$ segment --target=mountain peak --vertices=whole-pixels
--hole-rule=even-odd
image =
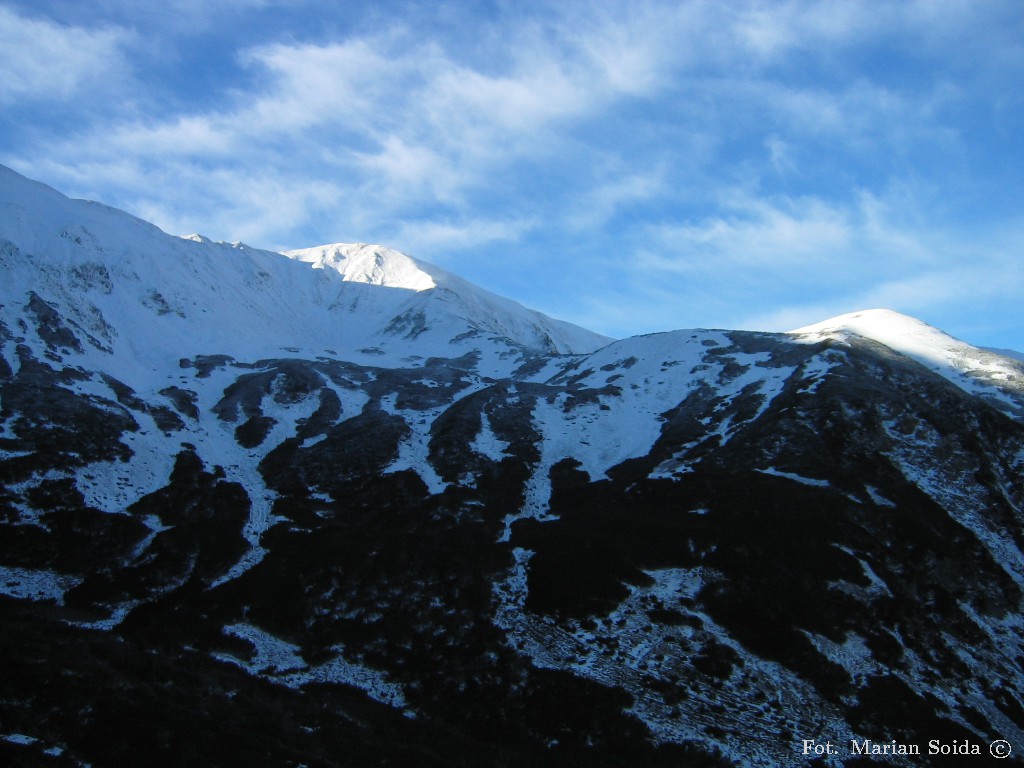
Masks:
[[[421,291],[437,287],[442,270],[419,261],[403,253],[380,245],[360,243],[337,243],[283,252],[290,258],[310,264],[315,268],[335,270],[347,281],[415,291]]]
[[[464,327],[457,335],[462,336],[467,329],[513,340],[529,348],[561,353],[579,353],[592,351],[608,343],[611,339],[527,308],[514,301],[493,293],[443,269],[381,245],[361,243],[338,243],[282,252],[290,259],[309,264],[314,268],[337,273],[346,283],[358,283],[420,293],[418,310],[405,307],[405,311],[424,311],[429,315],[439,312],[459,317]],[[397,324],[404,327],[404,320]]]
[[[977,348],[950,335],[920,320],[889,309],[871,309],[841,315],[791,332],[812,341],[827,338],[847,340],[852,336],[873,340],[920,363],[970,393],[983,394],[994,400],[998,407],[1007,407],[1014,412],[1018,407],[999,387],[1020,390],[1019,382],[1024,372],[1020,361],[994,351]]]
[[[942,331],[916,318],[885,308],[858,311],[840,315],[790,332],[795,334],[844,335],[851,334],[875,340],[898,351],[913,355],[913,351],[924,352],[936,346],[946,346],[951,343],[964,344]]]

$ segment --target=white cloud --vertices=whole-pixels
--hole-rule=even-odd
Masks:
[[[390,190],[390,196],[399,197],[408,194],[432,195],[436,200],[449,202],[456,199],[455,190],[461,186],[459,175],[447,162],[445,157],[438,151],[428,146],[411,144],[401,137],[392,135],[383,138],[381,147],[376,151],[364,153],[358,152],[354,153],[361,168],[375,180],[374,185],[382,185]]]
[[[248,66],[262,68],[268,76],[253,93],[244,95],[226,116],[239,125],[233,127],[254,133],[299,131],[324,123],[342,123],[356,130],[371,131],[378,122],[392,119],[387,106],[390,101],[394,110],[402,110],[403,91],[415,90],[417,71],[427,71],[435,65],[430,50],[417,62],[392,54],[390,41],[383,37],[379,39],[353,39],[343,42],[323,45],[307,44],[257,46],[243,52],[239,58]]]
[[[0,105],[22,99],[39,100],[64,100],[88,88],[109,87],[109,80],[121,81],[128,66],[124,48],[133,41],[132,33],[116,27],[90,29],[61,25],[46,19],[23,16],[9,8],[0,5]]]
[[[294,237],[296,229],[317,217],[330,215],[344,197],[344,191],[331,181],[314,180],[251,169],[245,175],[234,169],[217,170],[213,174],[199,167],[189,180],[195,194],[211,198],[214,214],[211,221],[221,239],[243,240],[255,246],[284,249],[309,245],[314,243],[295,243],[282,239]],[[177,233],[190,229],[179,224]],[[175,176],[171,174],[166,183],[172,183]],[[344,227],[345,222],[339,222],[339,226]]]
[[[132,157],[161,157],[166,158],[184,156],[198,157],[214,155],[225,155],[238,148],[238,138],[233,131],[224,130],[217,117],[199,116],[182,116],[169,121],[152,125],[128,124],[112,135],[110,145],[114,152]]]
[[[998,233],[962,232],[929,208],[929,194],[910,185],[894,185],[880,195],[862,191],[844,202],[807,197],[759,197],[746,190],[734,191],[719,202],[724,215],[712,215],[689,223],[647,230],[628,260],[608,259],[607,270],[626,264],[630,269],[619,273],[617,300],[596,299],[585,318],[600,330],[614,333],[616,324],[627,332],[697,326],[785,331],[848,312],[879,307],[890,308],[936,323],[943,317],[974,318],[996,311],[1011,319],[1024,287],[1024,271],[1017,255],[1022,244],[1021,222],[1014,222]]]
[[[690,106],[680,103],[684,118],[672,133],[689,134],[728,124],[733,115],[757,108],[776,116],[785,132],[772,134],[772,156],[777,168],[793,155],[783,152],[797,134],[829,132],[849,145],[848,137],[914,123],[914,105],[882,88],[858,81],[840,91],[785,84],[746,63],[751,47],[785,51],[806,40],[839,36],[843,29],[828,27],[828,14],[813,14],[804,2],[771,6],[740,3],[736,11],[715,3],[693,2],[677,6],[649,3],[584,13],[576,8],[558,12],[546,27],[528,17],[488,34],[501,45],[489,63],[472,66],[459,55],[451,40],[424,35],[400,25],[327,43],[257,43],[239,55],[253,77],[248,90],[226,91],[220,107],[196,113],[159,116],[152,112],[114,126],[108,124],[55,150],[86,162],[136,157],[143,166],[199,159],[224,172],[237,164],[240,176],[254,162],[266,173],[292,174],[302,164],[313,179],[342,178],[379,216],[405,212],[416,203],[465,205],[468,191],[494,184],[503,169],[516,168],[519,161],[563,160],[572,150],[574,129],[585,124],[584,140],[607,152],[592,124],[621,101],[649,100],[669,88],[677,96],[691,92],[699,95]],[[831,3],[839,17],[855,15],[856,3]],[[192,0],[178,0],[184,13],[202,12]],[[857,28],[874,25],[873,15],[860,12]],[[754,27],[779,41],[750,40]],[[732,67],[743,76],[722,77]]]
[[[931,56],[946,52],[954,45],[962,56],[967,50],[985,57],[1003,45],[992,46],[996,39],[1015,36],[1014,24],[1023,18],[1018,0],[990,0],[982,4],[972,0],[876,0],[868,4],[858,0],[751,0],[733,5],[729,27],[734,39],[745,52],[755,56],[763,63],[774,63],[794,52],[807,51],[823,56],[834,66],[841,64],[841,55],[853,47],[864,43],[899,40],[905,56]]]
[[[836,262],[847,255],[856,235],[851,212],[812,197],[766,199],[738,190],[725,195],[720,204],[726,214],[712,216],[694,223],[657,226],[651,230],[653,250],[641,255],[640,263],[651,271],[696,274],[740,268],[761,272],[789,269],[808,269]]]
[[[671,85],[671,78],[680,68],[700,61],[704,48],[710,51],[715,49],[708,39],[714,29],[706,3],[671,4],[636,2],[627,7],[608,4],[586,4],[583,11],[570,5],[559,21],[558,29],[561,41],[580,53],[579,61],[591,72],[590,77],[603,83],[605,88],[614,93],[641,97],[655,93]]]
[[[452,66],[445,68],[416,100],[443,136],[446,129],[456,128],[485,139],[493,138],[491,134],[531,132],[551,121],[583,113],[591,107],[594,95],[588,88],[565,71],[560,61],[542,60],[507,75],[494,76]],[[463,139],[457,135],[452,138]]]
[[[489,219],[468,212],[473,204],[467,197],[474,189],[492,187],[498,175],[517,168],[517,161],[557,157],[566,140],[558,133],[569,123],[595,117],[621,93],[636,94],[645,79],[635,67],[650,71],[654,64],[633,64],[627,78],[619,68],[612,72],[579,44],[560,45],[525,25],[507,31],[508,54],[500,66],[474,70],[438,41],[420,37],[399,26],[336,42],[255,45],[238,56],[255,77],[250,90],[229,92],[219,107],[194,113],[159,116],[151,112],[50,147],[51,167],[64,167],[66,175],[83,176],[74,168],[87,168],[112,184],[145,178],[135,211],[163,212],[162,218],[180,219],[174,207],[195,206],[194,183],[180,182],[157,190],[153,180],[205,168],[216,182],[201,198],[241,216],[241,231],[267,231],[270,220],[283,224],[282,236],[307,219],[295,206],[274,205],[272,215],[249,196],[227,197],[247,188],[255,166],[265,185],[273,178],[302,199],[302,184],[328,183],[348,189],[349,195],[335,197],[350,209],[337,217],[367,229],[380,230],[391,217],[406,217],[414,205],[449,206],[432,231],[428,221],[418,241],[439,243],[450,221]],[[291,188],[286,180],[305,176],[309,180]],[[289,224],[281,212],[295,211],[297,218]],[[632,50],[639,53],[645,40],[636,39]]]
[[[666,192],[667,188],[664,171],[659,170],[647,173],[631,171],[628,167],[612,174],[610,179],[583,193],[573,204],[566,218],[567,225],[576,231],[592,231],[604,226],[610,218],[629,206],[641,203]]]
[[[472,219],[457,221],[433,221],[404,223],[387,237],[388,242],[394,243],[394,247],[417,257],[431,259],[441,264],[450,259],[452,252],[470,249],[478,253],[486,251],[488,246],[497,242],[515,242],[536,225],[534,220],[524,218],[507,220],[493,219]]]

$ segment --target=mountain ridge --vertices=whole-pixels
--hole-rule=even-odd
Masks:
[[[162,328],[153,338],[135,340],[133,354],[144,357],[149,346],[163,347],[163,354],[188,351],[199,344],[214,352],[254,357],[288,353],[286,347],[306,347],[311,355],[333,348],[353,356],[386,355],[388,346],[401,346],[401,337],[427,332],[420,344],[428,354],[463,355],[473,346],[462,342],[477,333],[490,339],[483,347],[497,364],[502,355],[523,351],[567,353],[592,349],[607,343],[607,338],[545,316],[451,276],[442,278],[438,292],[407,291],[400,286],[380,285],[383,290],[369,291],[369,284],[333,269],[311,269],[301,258],[316,249],[294,252],[292,257],[247,246],[171,237],[150,224],[113,209],[73,200],[5,169],[0,186],[0,202],[4,215],[4,267],[13,288],[27,292],[47,286],[55,302],[96,340],[96,349],[118,342],[107,334],[110,327],[119,326],[121,335],[155,325]],[[410,274],[411,257],[376,246],[364,246],[371,256],[403,274]],[[110,296],[114,291],[135,293],[137,303]],[[127,314],[108,324],[104,312]],[[236,339],[236,351],[222,348]],[[431,266],[436,276],[448,274]]]

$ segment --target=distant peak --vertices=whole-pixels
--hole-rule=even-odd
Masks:
[[[888,309],[869,309],[841,315],[821,322],[794,330],[793,334],[826,336],[833,335],[854,335],[875,340],[893,349],[915,357],[931,357],[931,352],[937,349],[947,349],[953,346],[969,346],[940,330],[916,318]]]
[[[243,242],[239,241],[223,242],[225,241],[216,241],[203,235],[196,233],[177,236],[181,239],[207,245],[225,246],[241,250],[252,250],[252,247]]]
[[[915,318],[890,309],[878,308],[857,311],[841,315],[791,331],[791,333],[825,333],[831,331],[847,331],[868,336],[878,331],[893,332],[921,331],[926,330],[943,333],[937,329]]]
[[[846,314],[791,332],[811,341],[825,338],[836,338],[843,340],[853,336],[874,340],[897,352],[916,360],[969,391],[974,391],[976,378],[1005,378],[1018,375],[1015,362],[975,347],[915,318],[888,309],[873,309]]]
[[[438,286],[438,280],[444,273],[440,270],[400,252],[380,245],[359,243],[337,243],[283,252],[290,258],[311,264],[315,268],[336,270],[347,281],[418,291],[426,290]]]

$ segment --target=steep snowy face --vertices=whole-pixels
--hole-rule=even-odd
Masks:
[[[980,349],[957,339],[917,319],[886,309],[872,309],[846,314],[792,331],[802,341],[813,343],[826,339],[833,339],[848,343],[857,338],[877,342],[918,362],[968,392],[985,398],[1002,410],[1024,417],[1024,362],[993,350]]]
[[[512,340],[531,349],[560,354],[575,354],[593,351],[610,342],[609,338],[549,317],[485,290],[445,270],[384,246],[355,243],[327,245],[284,252],[288,257],[340,275],[344,281],[410,291],[421,294],[411,299],[405,310],[406,317],[433,318],[454,317],[466,326],[453,334],[465,333],[467,326],[473,335]]]

